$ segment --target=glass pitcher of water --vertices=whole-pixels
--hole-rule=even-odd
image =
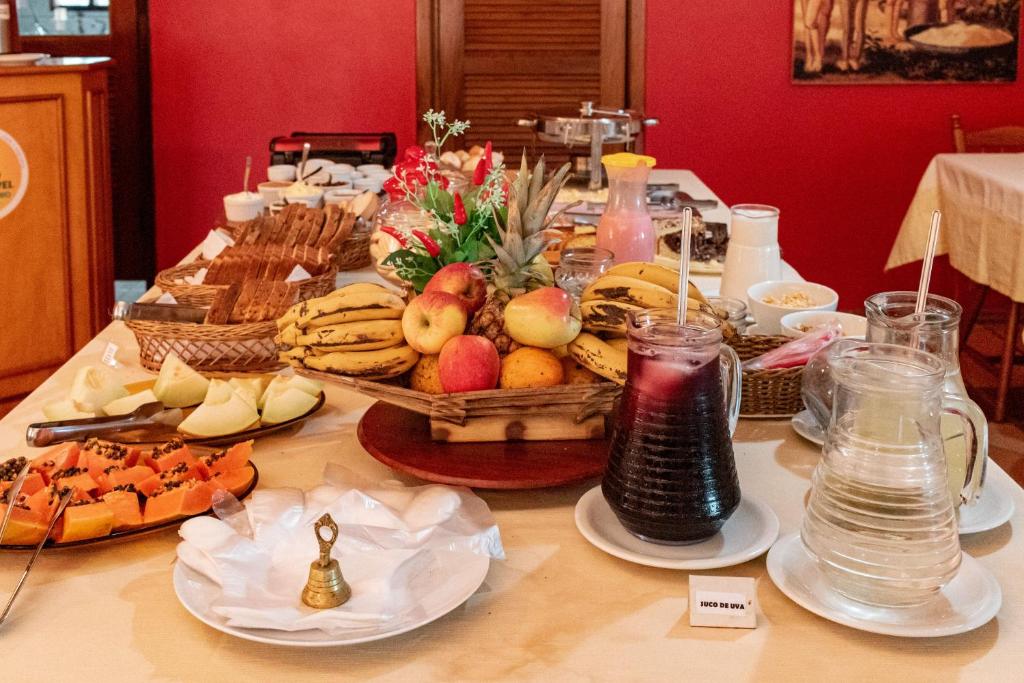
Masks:
[[[875,294],[865,301],[865,312],[868,320],[866,338],[870,342],[888,343],[917,349],[937,355],[945,365],[943,393],[963,400],[974,423],[978,426],[976,435],[980,462],[975,469],[976,481],[972,482],[974,494],[966,497],[957,482],[962,481],[966,462],[966,444],[960,421],[948,415],[941,419],[943,438],[946,444],[950,474],[951,493],[956,497],[959,493],[961,503],[969,505],[974,502],[983,484],[988,448],[988,428],[984,413],[978,405],[969,399],[960,371],[959,356],[959,325],[963,308],[953,300],[929,293],[924,313],[914,314],[917,292],[895,291]]]
[[[847,340],[831,352],[829,363],[833,386],[832,406],[822,459],[816,467],[801,532],[804,545],[816,557],[822,572],[837,592],[863,603],[887,606],[910,606],[926,602],[957,575],[961,556],[953,498],[948,494],[946,460],[940,426],[941,415],[947,414],[960,423],[970,454],[964,488],[970,486],[970,471],[977,462],[977,443],[973,436],[980,426],[973,422],[962,399],[943,393],[945,366],[935,355],[896,345]]]

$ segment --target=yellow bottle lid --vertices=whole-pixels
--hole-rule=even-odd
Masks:
[[[607,167],[622,168],[634,168],[641,165],[645,165],[649,168],[653,168],[656,164],[656,160],[654,157],[626,152],[620,152],[618,153],[608,154],[601,157],[602,164]]]

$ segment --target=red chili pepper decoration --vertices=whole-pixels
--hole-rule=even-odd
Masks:
[[[480,159],[474,170],[472,183],[476,186],[479,186],[483,184],[487,173],[486,163],[484,159]]]
[[[484,160],[486,163],[488,172],[493,169],[492,141],[488,141],[485,143]]]
[[[408,247],[408,241],[406,237],[396,229],[390,226],[381,226],[380,230],[396,239],[402,247]]]
[[[435,258],[440,255],[441,249],[435,240],[425,233],[419,230],[412,230],[412,234],[423,244],[430,256]]]
[[[453,214],[454,222],[458,225],[464,225],[468,219],[464,203],[460,194],[456,193],[454,195],[454,207]]]

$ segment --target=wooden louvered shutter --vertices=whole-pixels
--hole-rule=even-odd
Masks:
[[[513,164],[525,145],[531,156],[543,152],[553,163],[568,159],[566,147],[535,141],[531,131],[517,126],[516,121],[538,111],[576,111],[584,99],[606,106],[643,108],[643,31],[644,9],[642,0],[418,0],[418,103],[421,110],[432,107],[472,123],[465,139],[467,146],[491,140],[496,150],[503,150]],[[426,132],[421,126],[420,139],[426,139]]]

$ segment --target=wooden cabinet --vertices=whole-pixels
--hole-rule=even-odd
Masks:
[[[113,301],[112,237],[109,157],[107,67],[111,61],[104,58],[48,60],[46,65],[27,67],[0,67],[0,412],[38,385],[108,323]]]

